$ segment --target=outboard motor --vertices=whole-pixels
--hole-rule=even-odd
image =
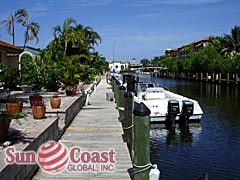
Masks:
[[[134,76],[132,76],[126,79],[127,83],[127,91],[131,92],[136,93],[135,89],[135,85],[137,82],[134,78]]]
[[[179,109],[179,101],[175,100],[169,100],[168,103],[168,108],[167,123],[168,123],[172,125],[175,125],[175,122],[177,114],[180,112]]]
[[[183,103],[182,106],[182,111],[180,117],[180,121],[183,122],[188,123],[190,116],[193,115],[194,105],[195,104],[191,101],[187,100],[183,100],[182,103]]]

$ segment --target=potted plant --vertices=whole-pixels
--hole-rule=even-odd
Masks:
[[[38,101],[42,101],[43,96],[42,98],[42,96],[38,94],[34,94],[34,95],[29,96],[29,98],[31,106],[32,107],[33,102]]]
[[[25,93],[30,93],[32,90],[32,85],[23,85],[21,86],[20,86],[24,94]]]
[[[11,119],[9,115],[7,114],[0,114],[0,139],[6,137],[8,133],[9,128],[11,121]]]
[[[39,101],[35,100],[37,101],[32,101],[32,112],[34,119],[41,119],[45,118],[46,108],[44,101],[40,100],[42,101]]]
[[[25,116],[26,115],[22,112],[18,112],[14,113],[10,115],[6,113],[0,113],[0,139],[5,138],[7,136],[11,121],[13,119],[17,120],[19,118],[24,118]],[[20,123],[19,121],[16,122]]]
[[[73,88],[73,87],[69,85],[65,87],[65,91],[67,96],[72,96]]]
[[[72,85],[72,96],[75,96],[77,93],[77,85]]]
[[[50,104],[53,109],[55,109],[59,108],[61,103],[61,98],[57,95],[55,95],[51,97],[50,100]]]
[[[64,83],[66,86],[65,90],[68,94],[66,95],[70,95],[70,93],[70,92],[67,92],[67,91],[71,90],[71,95],[71,96],[75,96],[77,91],[77,85],[79,80],[81,76],[81,71],[84,71],[81,64],[80,63],[80,59],[83,58],[82,56],[78,55],[74,55],[67,57],[63,63],[62,70],[63,74],[61,77],[60,81]]]
[[[4,88],[8,88],[12,90],[16,90],[17,88],[18,83],[19,85],[19,70],[10,65],[6,65],[2,63],[0,63],[0,82],[3,84]]]
[[[23,104],[23,102],[18,100],[15,95],[13,97],[13,95],[11,96],[10,97],[6,103],[6,109],[9,116],[10,114],[10,116],[17,113],[22,112]]]

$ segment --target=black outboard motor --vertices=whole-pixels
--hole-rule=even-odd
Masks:
[[[180,112],[179,109],[179,101],[175,100],[169,100],[168,103],[168,108],[167,123],[168,123],[172,125],[175,125],[175,122],[177,114]]]
[[[195,104],[191,101],[187,100],[183,100],[182,103],[183,103],[182,106],[182,111],[180,116],[180,120],[181,124],[183,122],[188,123],[190,116],[193,115],[194,105]]]
[[[134,78],[134,76],[130,76],[132,77],[126,79],[127,83],[127,91],[131,92],[136,93],[135,89],[135,85],[137,82]]]

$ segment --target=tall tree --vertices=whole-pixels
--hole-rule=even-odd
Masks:
[[[24,49],[26,45],[29,40],[31,40],[36,39],[36,43],[38,43],[39,40],[38,35],[40,28],[39,24],[35,22],[33,22],[29,24],[24,25],[26,26],[26,29],[24,39]]]
[[[240,52],[240,27],[238,26],[234,26],[236,27],[232,28],[231,33],[230,35],[226,34],[225,35],[223,39],[224,50],[223,48],[222,52],[224,53],[231,56],[234,54],[239,54]]]
[[[9,15],[8,19],[2,21],[1,24],[5,24],[8,32],[10,36],[12,36],[13,41],[13,45],[15,45],[15,22],[17,22],[23,25],[23,27],[26,23],[28,18],[28,14],[26,10],[24,9],[18,9],[20,10],[16,10],[14,14],[10,14],[10,17]]]
[[[73,24],[76,26],[77,24],[75,20],[76,19],[71,18],[67,18],[67,20],[66,18],[62,27],[62,28],[58,25],[53,28],[54,32],[53,31],[55,39],[59,37],[63,38],[64,42],[64,55],[66,55],[67,47],[68,47],[68,43],[71,39],[72,35],[71,37],[71,30],[72,30],[74,26],[70,26]]]
[[[74,28],[72,32],[73,40],[72,45],[81,49],[81,51],[85,51],[83,50],[89,51],[90,49],[94,50],[94,45],[98,45],[98,42],[101,42],[101,38],[99,34],[96,32],[89,26],[84,27],[84,26],[80,24],[75,28]]]
[[[143,59],[139,62],[144,66],[142,67],[146,67],[150,66],[151,62],[149,59],[145,58],[146,59]]]
[[[93,30],[90,26],[86,26],[86,28],[85,26],[83,30],[84,34],[84,37],[86,42],[89,46],[89,47],[93,49],[94,44],[95,45],[98,45],[98,41],[101,42],[101,38],[99,34]]]

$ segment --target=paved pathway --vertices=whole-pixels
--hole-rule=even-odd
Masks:
[[[102,79],[95,92],[92,93],[90,99],[90,103],[88,106],[84,106],[82,110],[77,115],[60,140],[63,143],[69,148],[76,146],[81,148],[81,152],[88,151],[99,151],[97,152],[110,151],[112,148],[116,154],[113,156],[116,161],[115,163],[109,163],[106,167],[110,169],[102,170],[103,165],[106,165],[106,163],[99,163],[92,166],[88,166],[88,170],[86,172],[80,171],[82,167],[81,165],[77,166],[80,169],[76,171],[65,171],[55,175],[50,175],[39,170],[33,180],[39,180],[64,179],[69,180],[73,179],[94,180],[98,180],[117,179],[121,180],[130,179],[128,169],[131,168],[131,162],[129,153],[127,147],[126,143],[123,142],[122,135],[123,133],[121,125],[117,119],[118,113],[115,108],[116,104],[112,101],[106,101],[106,92],[110,92],[111,90],[106,83],[105,79]]]

